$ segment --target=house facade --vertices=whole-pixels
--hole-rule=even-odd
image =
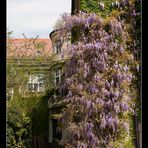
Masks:
[[[54,96],[55,94],[56,86],[60,83],[62,75],[62,69],[64,61],[64,59],[62,56],[62,49],[64,49],[64,47],[61,40],[55,40],[52,46],[52,42],[50,38],[48,39],[10,39],[8,40],[7,55],[7,99],[15,99],[15,97],[19,98],[20,97],[25,99],[26,98],[34,96],[34,97],[45,96],[49,92],[53,91],[53,93],[48,97],[51,98],[56,96]],[[42,148],[43,147],[47,147],[48,143],[44,142],[43,138],[41,138],[32,131],[32,147],[34,148],[38,147]],[[53,118],[52,124],[50,120],[49,121],[49,126],[50,128],[53,124],[53,131],[56,131],[57,120]],[[50,143],[52,137],[56,136],[60,137],[60,134],[55,134],[56,132],[52,134],[54,136],[49,135],[49,144],[52,144],[57,145],[57,143]],[[33,119],[32,124],[32,126],[36,126],[36,125],[35,121],[38,119]],[[53,33],[52,39],[54,39],[55,35]],[[52,105],[53,101],[49,104],[47,105]],[[45,130],[48,131],[48,128]],[[48,116],[45,117],[48,118]]]
[[[60,97],[61,94],[59,93],[58,86],[61,82],[62,84],[62,79],[64,76],[64,66],[65,62],[68,58],[67,52],[68,54],[67,48],[71,43],[70,37],[72,36],[69,33],[69,38],[70,39],[66,40],[63,38],[59,38],[59,30],[55,30],[49,34],[52,41],[52,47],[54,59],[55,64],[53,65],[52,70],[54,74],[55,77],[54,82],[54,92],[52,96],[48,98],[50,99],[48,100],[49,116],[49,146],[54,147],[63,147],[58,143],[64,136],[64,131],[61,131],[61,129],[58,130],[58,129],[61,125],[61,121],[60,123],[58,120],[61,115],[62,109],[65,105],[62,101]]]
[[[8,39],[7,56],[7,70],[8,74],[7,81],[7,97],[10,98],[14,98],[12,97],[16,95],[21,95],[22,97],[26,97],[30,95],[40,95],[45,93],[46,89],[45,79],[49,74],[51,62],[52,50],[52,43],[50,39]]]
[[[14,79],[10,80],[8,85],[8,92],[7,90],[8,97],[12,98],[16,93],[22,95],[26,97],[30,95],[41,95],[45,94],[47,89],[49,89],[53,91],[52,95],[49,98],[48,102],[49,116],[48,118],[49,122],[48,137],[49,147],[63,147],[58,144],[58,141],[64,138],[64,132],[60,128],[58,131],[58,127],[60,127],[60,121],[57,121],[61,115],[62,109],[65,105],[60,99],[61,98],[57,95],[58,89],[58,84],[62,81],[64,64],[66,59],[67,61],[68,56],[62,54],[67,52],[65,47],[71,42],[70,39],[66,41],[61,38],[59,38],[58,34],[58,30],[54,30],[50,35],[49,39],[36,39],[33,46],[29,45],[30,40],[26,39],[10,39],[10,45],[11,43],[13,48],[7,52],[7,62],[10,67],[17,67],[17,69],[22,69],[26,74],[24,78],[24,83],[19,83],[19,87],[16,87],[15,84]],[[80,9],[80,0],[72,0],[72,15]],[[137,131],[138,145],[141,144],[141,123],[137,123]],[[40,42],[43,42],[43,44],[36,44]],[[13,77],[17,78],[17,74]],[[13,71],[12,69],[12,73],[16,73]],[[17,49],[14,47],[18,47]],[[16,74],[11,74],[14,75]]]

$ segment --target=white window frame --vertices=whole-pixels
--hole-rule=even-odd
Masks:
[[[54,83],[56,87],[61,81],[62,73],[62,69],[58,69],[54,70]],[[58,83],[57,81],[58,78]]]
[[[49,132],[48,139],[49,143],[52,143],[53,141],[53,119],[49,119]],[[61,131],[62,137],[61,139],[63,139],[65,134],[64,134],[63,130]]]
[[[43,92],[44,90],[44,86],[45,86],[43,81],[38,80],[42,77],[43,78],[44,78],[44,74],[32,74],[29,76],[29,80],[27,84],[27,91],[32,92]],[[28,85],[31,85],[31,89],[29,88],[30,86]],[[34,88],[37,87],[37,90]],[[40,86],[41,85],[43,86]]]
[[[56,40],[54,46],[54,53],[56,54],[60,54],[62,50],[62,43],[60,39],[58,40]]]
[[[53,132],[52,119],[49,119],[49,143],[52,143],[53,139]]]

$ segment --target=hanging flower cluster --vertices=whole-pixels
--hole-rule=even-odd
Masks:
[[[61,29],[59,30],[61,37],[65,38],[70,31],[75,31],[77,35],[77,40],[68,47],[69,55],[69,59],[65,67],[65,80],[60,88],[64,88],[68,90],[68,95],[63,97],[63,101],[67,102],[67,107],[63,113],[62,119],[65,132],[62,142],[68,147],[89,148],[94,148],[104,146],[109,147],[109,144],[113,142],[122,135],[119,133],[126,133],[128,128],[128,121],[126,117],[129,113],[134,114],[134,100],[130,92],[130,86],[134,78],[131,70],[134,65],[134,59],[130,51],[126,49],[127,32],[124,29],[124,23],[117,21],[114,17],[108,20],[104,20],[96,14],[91,14],[80,12],[79,14],[71,16],[67,14],[63,14]]]

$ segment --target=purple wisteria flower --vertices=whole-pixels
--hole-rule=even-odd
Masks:
[[[129,0],[120,0],[123,7],[124,6],[125,6],[129,4]]]
[[[91,107],[91,101],[90,100],[86,100],[86,105],[87,109],[90,109]]]
[[[84,71],[83,76],[85,79],[88,75],[90,71],[90,69],[88,65],[88,64],[85,63],[84,66]]]
[[[112,106],[112,102],[110,100],[105,103],[106,107],[111,108]]]
[[[131,14],[131,15],[135,17],[137,15],[134,9]]]
[[[99,82],[100,80],[100,76],[96,75],[93,77],[94,81]]]
[[[81,84],[78,85],[78,90],[82,91],[83,87],[83,85]]]
[[[105,102],[105,100],[104,102],[101,98],[97,98],[96,101],[97,104],[103,106],[104,106]]]
[[[68,98],[72,97],[72,92],[70,90],[67,95],[67,99]]]
[[[94,84],[90,84],[88,90],[90,93],[98,93],[99,91]]]
[[[126,103],[122,103],[124,102],[120,103],[120,107],[122,111],[128,111],[129,107],[129,105],[125,102]]]
[[[65,50],[69,51],[69,59],[65,63],[65,83],[63,83],[63,89],[67,90],[67,94],[63,96],[63,100],[69,100],[65,108],[63,115],[63,120],[67,134],[64,143],[66,146],[73,147],[83,147],[89,148],[94,147],[100,147],[99,142],[109,148],[109,143],[120,137],[120,129],[123,129],[122,125],[126,120],[126,113],[134,113],[134,105],[131,104],[134,100],[131,91],[129,87],[133,81],[133,74],[135,59],[135,57],[132,58],[132,50],[128,52],[129,49],[136,49],[137,43],[137,40],[132,41],[136,43],[129,46],[124,45],[129,41],[129,35],[126,31],[126,21],[121,21],[123,20],[122,16],[105,21],[96,14],[92,14],[81,12],[79,14],[70,16],[66,14],[63,17],[64,22],[63,27],[63,36],[70,32],[72,28],[78,30],[78,40],[73,43]],[[113,3],[115,8],[126,8],[128,1],[126,0],[117,0]],[[105,6],[100,3],[99,6],[103,10]],[[137,11],[132,11],[133,15]],[[128,15],[130,17],[131,10]]]
[[[101,129],[105,129],[107,124],[106,119],[104,116],[101,120],[101,124],[100,127]]]

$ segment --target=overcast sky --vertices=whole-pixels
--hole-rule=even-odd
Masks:
[[[23,38],[22,34],[24,33],[28,38],[31,37],[35,37],[38,35],[42,38],[47,38],[49,37],[49,33],[53,30],[53,27],[56,21],[62,13],[67,12],[71,13],[71,0],[7,0],[7,28],[12,31],[13,31],[13,37],[18,38]]]

